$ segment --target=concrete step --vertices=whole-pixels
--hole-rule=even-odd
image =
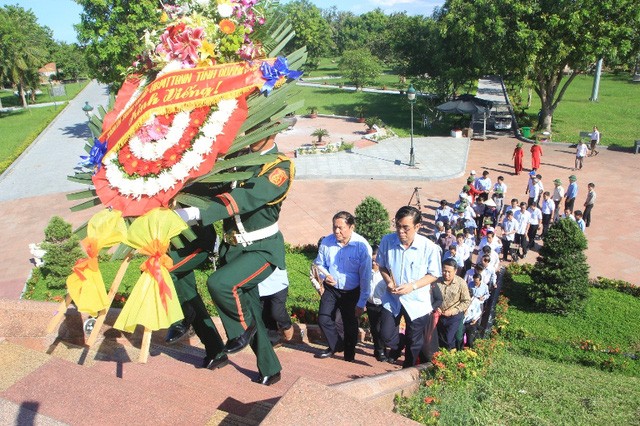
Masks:
[[[97,343],[91,349],[84,345],[82,327],[83,315],[70,308],[57,333],[45,334],[46,327],[57,308],[57,304],[38,302],[0,300],[0,343],[18,355],[2,357],[18,366],[8,369],[16,372],[4,387],[0,378],[0,397],[17,404],[27,401],[37,401],[40,413],[56,420],[73,424],[86,423],[88,419],[107,419],[106,423],[134,422],[138,424],[165,423],[179,419],[179,425],[188,421],[198,424],[259,424],[284,394],[303,376],[323,386],[341,385],[363,377],[372,380],[381,374],[397,371],[400,367],[376,361],[369,345],[358,345],[355,363],[344,362],[341,355],[326,360],[313,357],[325,348],[324,344],[314,342],[318,332],[312,327],[297,326],[297,340],[278,347],[276,351],[283,367],[282,381],[267,388],[250,382],[258,375],[255,356],[249,348],[230,356],[230,365],[215,371],[199,369],[205,351],[196,337],[171,346],[164,345],[164,331],[154,332],[148,363],[137,363],[142,334],[140,328],[134,334],[124,333],[111,328],[118,312],[114,309],[109,315]],[[347,393],[361,399],[368,397],[347,388]],[[117,414],[108,414],[116,409]]]

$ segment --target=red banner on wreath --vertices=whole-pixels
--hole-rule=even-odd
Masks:
[[[264,82],[260,68],[262,61],[252,63],[242,62],[216,65],[212,66],[174,71],[159,77],[147,86],[138,98],[107,128],[103,128],[103,132],[99,139],[108,142],[107,148],[109,152],[119,149],[145,122],[153,114],[158,115],[171,113],[187,109],[216,104],[219,100],[224,99],[236,98],[262,86]],[[266,61],[272,64],[276,59],[270,59]],[[111,122],[114,118],[110,117],[107,121]]]

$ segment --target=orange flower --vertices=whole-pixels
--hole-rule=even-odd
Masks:
[[[220,31],[224,33],[225,34],[231,34],[235,31],[236,27],[233,21],[232,21],[228,19],[224,19],[220,21],[219,25]]]
[[[435,399],[432,397],[426,397],[425,396],[424,401],[427,404],[431,404],[433,403]]]
[[[437,410],[432,410],[431,413],[430,413],[432,417],[437,418],[440,416],[440,412]]]

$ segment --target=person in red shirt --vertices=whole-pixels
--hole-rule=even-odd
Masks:
[[[531,148],[532,160],[532,170],[538,170],[540,166],[541,158],[543,154],[542,148],[540,145],[538,141],[537,140]]]
[[[512,157],[514,161],[514,165],[515,175],[519,175],[523,169],[523,160],[524,152],[522,147],[523,145],[522,143],[518,143],[515,148]]]

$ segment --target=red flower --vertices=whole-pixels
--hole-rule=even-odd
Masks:
[[[432,397],[427,396],[427,397],[424,398],[424,402],[427,404],[431,404],[436,400]]]
[[[440,412],[437,410],[432,410],[430,413],[432,417],[438,418],[440,416]]]
[[[459,369],[463,369],[465,368],[465,364],[461,362],[460,361],[457,365],[457,366]]]

